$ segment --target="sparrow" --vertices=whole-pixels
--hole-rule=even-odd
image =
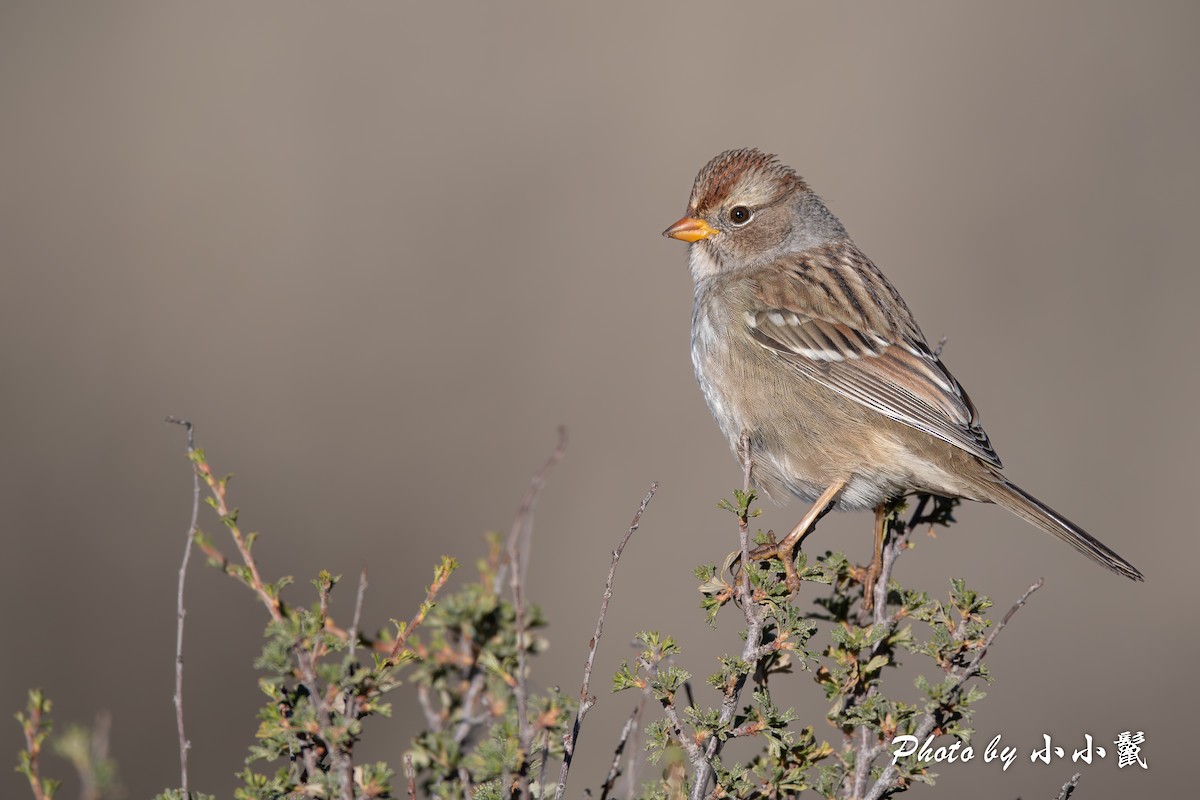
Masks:
[[[696,176],[686,215],[664,231],[664,236],[689,243],[689,268],[695,284],[690,343],[695,374],[708,406],[736,455],[748,442],[751,486],[778,503],[794,495],[813,504],[793,530],[780,542],[755,549],[755,559],[780,557],[792,593],[800,587],[792,553],[829,510],[876,510],[874,555],[865,579],[864,606],[871,608],[887,529],[885,509],[890,501],[915,492],[994,503],[1067,543],[1106,568],[1139,582],[1144,578],[1135,567],[1078,526],[1008,480],[970,397],[932,349],[899,292],[852,240],[841,223],[796,171],[757,149],[735,149],[718,154]]]

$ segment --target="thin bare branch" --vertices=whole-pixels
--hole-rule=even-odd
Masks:
[[[1038,578],[1009,609],[1001,620],[988,636],[971,661],[964,667],[957,670],[957,679],[951,690],[956,698],[966,681],[978,674],[978,668],[995,639],[1006,626],[1012,618],[1026,603],[1031,596],[1044,585],[1044,578]]]
[[[642,515],[658,489],[658,483],[653,481],[633,517],[627,531],[617,546],[612,552],[612,557],[600,606],[600,610],[593,636],[590,641],[588,654],[584,667],[584,673],[577,715],[571,729],[563,734],[564,752],[555,798],[559,800],[564,796],[568,774],[584,718],[597,699],[589,694],[590,681],[595,657],[602,634],[609,602],[612,596],[612,589],[616,568],[626,546],[639,527]]]
[[[434,706],[428,687],[423,685],[417,687],[418,699],[426,718],[426,722],[431,732],[439,732],[443,729],[445,722],[444,718]]]
[[[550,741],[551,737],[550,728],[546,726],[543,730],[541,758],[539,765],[539,772],[537,781],[538,797],[545,797],[546,778],[550,749]]]
[[[366,567],[363,567],[360,573],[354,611],[351,628],[348,635],[348,657],[350,661],[354,660],[358,643],[362,609],[368,584],[368,575]]]
[[[496,569],[493,581],[493,593],[498,595],[504,586],[507,569],[511,561],[511,551],[517,547],[519,539],[527,526],[531,527],[532,511],[549,471],[564,457],[567,440],[566,427],[560,426],[558,430],[558,442],[555,450],[539,470],[534,474],[513,522],[506,548],[506,558],[501,560]]]
[[[416,800],[415,770],[413,766],[411,754],[406,754],[404,758],[405,770],[407,781],[407,791],[409,800]]]
[[[458,772],[459,781],[463,794],[463,800],[473,800],[474,796],[474,788],[471,775],[465,766],[460,766]]]
[[[751,596],[748,567],[750,560],[750,545],[748,524],[739,524],[739,539],[741,550],[741,580],[742,599],[745,603]],[[747,434],[743,434],[740,441],[743,466],[743,491],[747,493],[751,491],[752,468],[753,464],[750,438]],[[747,622],[751,621],[747,610]]]
[[[201,490],[199,473],[193,468],[193,501],[190,521],[186,537],[185,548],[178,577],[177,594],[177,629],[175,659],[175,691],[174,698],[179,746],[181,778],[180,789],[184,797],[189,797],[188,755],[191,746],[185,731],[183,700],[183,643],[186,612],[184,602],[184,593],[187,570],[197,530]],[[166,422],[184,426],[186,433],[186,443],[189,459],[194,452],[194,426],[189,420],[168,416]]]
[[[462,717],[455,729],[454,739],[457,744],[464,742],[479,722],[475,708],[483,692],[485,685],[485,674],[479,670],[473,659],[470,669],[474,671],[463,700],[463,710]]]
[[[647,702],[650,697],[650,686],[643,689],[639,700],[634,712],[635,722],[629,738],[629,742],[626,748],[627,755],[623,784],[625,796],[630,798],[635,797],[646,752],[641,742],[642,728],[641,722]]]
[[[742,566],[738,588],[738,599],[747,623],[747,631],[741,659],[750,666],[750,674],[757,673],[759,660],[763,657],[764,612],[762,606],[755,600],[750,583],[748,566],[750,562],[750,537],[748,521],[742,518],[739,522],[739,539],[741,550]],[[692,800],[702,800],[706,795],[708,784],[713,775],[712,761],[719,755],[724,742],[721,736],[711,736],[698,764],[693,760],[696,769],[690,796]],[[742,675],[726,692],[723,699],[719,721],[722,727],[729,724],[736,713],[742,691],[746,681],[746,675]],[[749,493],[752,488],[753,455],[751,442],[748,435],[743,434],[740,445],[743,467],[743,491]]]
[[[522,541],[528,551],[531,540],[533,511],[548,473],[563,457],[567,440],[565,427],[559,427],[557,446],[543,466],[535,473],[514,519],[507,542],[507,566],[510,571],[509,582],[514,604],[517,663],[514,688],[518,719],[518,790],[522,800],[529,799],[529,767],[533,732],[528,716],[527,657],[528,637],[526,611],[524,597],[524,557],[521,551]],[[499,587],[504,571],[503,565],[497,572],[496,580]]]
[[[1069,781],[1064,784],[1055,800],[1068,800],[1073,794],[1081,777],[1081,773],[1074,773]]]
[[[601,795],[600,800],[606,800],[614,787],[617,779],[621,775],[620,766],[621,758],[625,751],[626,745],[632,732],[638,724],[641,710],[640,702],[631,713],[623,727],[615,749],[609,771],[601,787]]]

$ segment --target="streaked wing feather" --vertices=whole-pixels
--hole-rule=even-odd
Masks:
[[[782,355],[807,377],[850,399],[965,450],[998,468],[1002,465],[979,421],[977,412],[962,387],[922,342],[906,338],[894,342],[874,332],[858,330],[856,326],[792,309],[762,307],[746,315],[750,333],[757,343]]]

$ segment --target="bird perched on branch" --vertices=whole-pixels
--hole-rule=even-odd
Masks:
[[[900,293],[853,242],[840,222],[794,170],[756,149],[738,149],[718,154],[696,177],[686,215],[663,234],[689,243],[689,266],[695,284],[691,344],[695,374],[711,411],[736,454],[744,437],[749,442],[751,484],[778,503],[794,495],[814,504],[785,539],[754,550],[754,558],[781,557],[792,592],[800,586],[792,552],[829,509],[876,509],[874,558],[867,572],[865,604],[870,607],[881,566],[888,501],[914,491],[995,503],[1064,541],[1106,568],[1137,581],[1142,573],[1098,540],[1008,480],[969,396],[929,346]]]

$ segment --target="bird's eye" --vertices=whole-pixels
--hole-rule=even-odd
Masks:
[[[729,212],[729,218],[732,223],[739,226],[743,225],[750,221],[752,214],[749,208],[740,205],[732,208]]]

